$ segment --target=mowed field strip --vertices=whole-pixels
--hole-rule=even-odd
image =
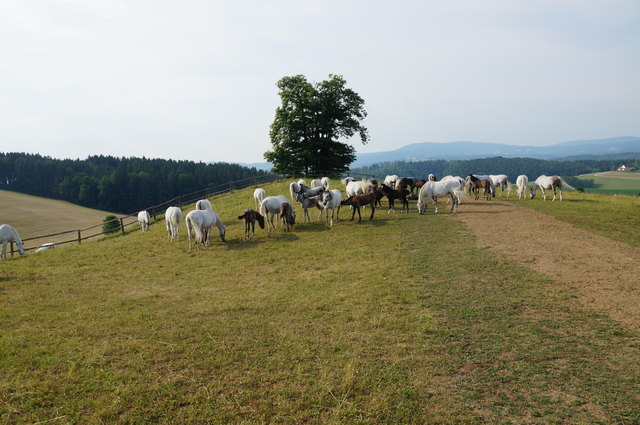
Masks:
[[[8,191],[0,190],[0,204],[2,208],[0,215],[0,223],[6,223],[12,225],[23,239],[31,237],[57,233],[70,230],[86,228],[101,223],[108,212],[86,208],[65,201],[55,200]],[[72,239],[77,235],[67,234],[45,239],[25,242],[25,248],[41,245],[46,242],[58,242]],[[102,229],[98,227],[92,233],[99,233]]]
[[[409,215],[378,210],[373,221],[348,222],[349,210],[341,210],[342,221],[329,229],[323,222],[299,223],[291,233],[258,231],[256,241],[242,242],[243,227],[237,216],[254,205],[251,188],[211,201],[227,227],[227,242],[222,244],[213,231],[211,247],[189,253],[183,224],[179,242],[169,242],[163,221],[153,224],[149,233],[136,232],[94,243],[4,261],[0,270],[0,421],[4,423],[143,424],[268,423],[565,424],[631,424],[640,422],[640,342],[637,331],[600,308],[592,308],[571,285],[491,249],[475,230],[476,225],[508,233],[514,224],[498,221],[502,200],[486,206],[466,200],[458,214],[418,215],[412,202]],[[634,217],[626,221],[619,218],[636,207],[632,198],[617,197],[627,208],[603,196],[567,193],[563,203],[535,200],[519,208],[524,216],[532,208],[581,211],[583,223],[599,223],[606,233],[608,219],[622,223],[622,231],[608,237],[640,232]],[[288,194],[286,182],[264,186],[269,195]],[[477,223],[464,224],[463,214],[485,217]],[[577,233],[575,244],[585,243]],[[553,226],[538,231],[553,233]]]

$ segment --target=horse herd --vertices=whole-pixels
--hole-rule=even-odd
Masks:
[[[458,176],[446,176],[439,180],[431,173],[424,179],[388,175],[381,184],[375,178],[358,180],[349,176],[341,180],[347,197],[343,200],[341,190],[329,188],[330,180],[326,177],[311,181],[309,187],[303,179],[289,183],[291,200],[283,195],[268,196],[264,189],[258,188],[254,190],[255,209],[249,207],[237,218],[244,221],[244,241],[255,237],[255,222],[264,230],[266,222],[268,232],[276,231],[276,218],[281,228],[288,231],[295,224],[296,214],[293,205],[297,201],[303,209],[305,223],[310,221],[309,209],[318,208],[318,221],[325,213],[325,222],[329,227],[339,220],[340,206],[351,206],[353,222],[356,211],[361,222],[361,208],[370,207],[371,212],[369,220],[373,219],[376,208],[382,207],[381,198],[388,198],[389,212],[395,211],[395,201],[400,200],[403,212],[409,210],[409,200],[417,200],[418,214],[424,214],[430,199],[434,207],[434,213],[438,212],[438,198],[444,196],[451,205],[450,212],[455,214],[466,193],[478,199],[481,191],[484,198],[488,200],[495,197],[497,188],[501,189],[500,197],[505,191],[510,195],[511,185],[506,175],[480,175],[470,174],[464,179]],[[195,210],[189,212],[185,217],[190,251],[193,238],[196,249],[210,244],[209,235],[214,226],[218,228],[220,239],[225,242],[226,228],[207,199],[197,201]],[[562,202],[562,189],[575,189],[560,177],[542,175],[534,181],[528,198],[533,199],[538,188],[541,192],[543,200],[547,200],[545,190],[553,190],[553,201],[558,190]],[[9,224],[1,224],[0,228],[1,258],[6,258],[6,245],[15,241],[19,253],[24,257],[24,246],[17,231]],[[166,229],[170,240],[177,240],[182,219],[182,209],[171,205],[165,212]],[[521,175],[516,178],[517,199],[525,198],[529,180],[526,175]],[[139,211],[138,221],[143,232],[149,229],[151,215],[146,211]]]

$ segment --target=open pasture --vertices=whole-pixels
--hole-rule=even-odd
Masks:
[[[213,207],[227,226],[227,243],[221,243],[214,231],[211,247],[189,252],[183,223],[179,242],[169,241],[162,221],[148,231],[2,262],[0,272],[0,423],[142,423],[421,423],[631,424],[640,421],[638,393],[640,366],[638,335],[580,304],[570,290],[528,269],[490,254],[477,245],[472,232],[450,214],[418,216],[413,202],[411,214],[391,213],[377,211],[373,221],[347,222],[348,208],[341,209],[341,222],[328,229],[324,222],[298,223],[291,232],[259,230],[255,241],[242,242],[243,226],[236,216],[254,205],[251,188],[213,200]],[[265,186],[268,195],[289,193],[286,182]],[[331,186],[343,189],[335,180]]]
[[[577,178],[593,180],[597,187],[593,188],[587,188],[584,190],[590,193],[615,194],[623,194],[637,196],[640,194],[640,172],[625,172],[612,171],[608,172],[604,172],[581,175]]]
[[[5,223],[11,224],[18,232],[23,239],[36,236],[46,235],[69,230],[86,228],[101,223],[107,214],[112,214],[107,212],[83,207],[67,202],[28,195],[15,192],[0,190],[0,204],[2,208],[0,215],[0,224]],[[74,234],[67,234],[49,238],[30,241],[25,242],[25,248],[41,245],[46,242],[57,242],[69,240],[74,238]],[[100,232],[102,228],[98,227],[94,233]]]

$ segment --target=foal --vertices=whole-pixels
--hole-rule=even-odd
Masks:
[[[341,205],[349,205],[353,207],[353,211],[351,221],[353,221],[356,211],[358,212],[359,218],[359,222],[361,221],[361,217],[360,206],[370,205],[372,211],[369,219],[372,220],[374,215],[376,204],[377,193],[374,191],[363,194],[357,195],[352,196],[341,202]]]
[[[389,208],[388,212],[395,211],[395,207],[394,202],[397,199],[402,202],[402,208],[401,212],[408,211],[409,207],[408,204],[407,195],[412,192],[406,189],[393,189],[383,183],[380,187],[381,193],[388,198],[389,204]]]
[[[253,235],[253,239],[255,239],[255,222],[257,221],[261,229],[264,229],[265,225],[264,218],[261,214],[254,210],[250,208],[251,209],[246,209],[242,215],[238,216],[238,219],[244,219],[244,241],[248,241],[249,236],[250,231]]]

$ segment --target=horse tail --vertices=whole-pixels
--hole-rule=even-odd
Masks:
[[[186,216],[185,222],[187,230],[188,236],[189,246],[189,250],[191,250],[191,247],[192,231],[196,229],[195,228],[192,230],[193,223],[192,221],[192,217],[189,215]]]
[[[295,202],[296,198],[295,199],[295,194],[299,189],[298,183],[294,182],[293,181],[290,185],[290,194],[292,202]]]
[[[565,189],[575,190],[575,188],[569,185],[562,177],[558,177],[561,183],[561,188],[563,189],[567,188]]]
[[[261,215],[266,216],[266,202],[267,198],[263,199],[260,205],[260,213]]]

